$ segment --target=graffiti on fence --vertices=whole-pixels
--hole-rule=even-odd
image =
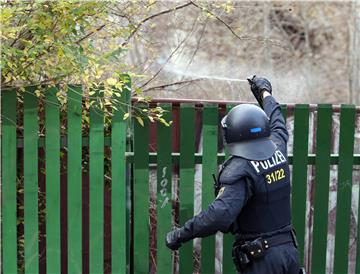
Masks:
[[[161,186],[160,193],[160,197],[159,201],[161,204],[161,208],[163,208],[168,204],[170,200],[168,190],[168,184],[169,182],[167,178],[167,167],[164,167],[162,170],[162,175],[160,185]]]

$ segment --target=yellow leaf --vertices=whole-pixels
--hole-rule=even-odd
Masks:
[[[123,117],[123,120],[125,120],[129,117],[129,113],[125,113]]]
[[[142,118],[137,116],[136,118],[140,125],[143,126],[144,126],[144,123]]]
[[[106,80],[107,84],[111,85],[115,85],[117,82],[118,81],[114,78],[109,78]]]
[[[163,118],[159,118],[159,121],[166,126],[170,126],[169,122],[168,124],[167,121]]]

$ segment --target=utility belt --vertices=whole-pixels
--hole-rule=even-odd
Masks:
[[[298,246],[295,233],[292,229],[291,231],[288,231],[268,237],[259,237],[255,239],[251,240],[237,239],[233,246],[232,253],[232,257],[235,265],[238,272],[244,271],[252,262],[264,256],[265,251],[270,248],[284,244],[289,243],[293,243],[296,248]]]

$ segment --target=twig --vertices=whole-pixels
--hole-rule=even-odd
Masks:
[[[181,81],[175,82],[168,84],[161,85],[148,88],[142,91],[143,92],[147,92],[151,90],[163,89],[168,87],[182,85],[196,82],[201,81],[206,79],[204,78],[196,78],[198,79],[193,79]]]
[[[295,50],[293,43],[292,45],[290,38],[289,40],[289,36],[284,29],[276,13],[274,12],[271,14],[272,18],[273,20],[274,18],[275,23],[278,27],[280,31],[283,35],[288,41],[290,51],[291,50],[294,54]]]
[[[34,82],[30,84],[27,85],[11,86],[4,85],[8,83],[6,83],[3,85],[1,87],[2,90],[16,89],[18,88],[34,86],[39,86],[50,83],[57,81],[66,77],[70,75],[72,73],[67,73],[69,74],[65,74],[54,77],[37,82]]]
[[[191,33],[191,31],[178,45],[168,57],[166,61],[161,67],[150,79],[140,86],[140,88],[142,88],[148,84],[156,78],[166,65],[171,59],[174,55],[180,48],[189,37],[190,37]]]
[[[77,44],[81,43],[81,42],[89,37],[95,33],[98,32],[103,29],[106,25],[107,24],[104,24],[100,26],[93,31],[87,34],[86,35],[75,42]]]
[[[199,6],[199,5],[192,1],[190,1],[192,5],[210,14],[211,15],[225,26],[237,39],[242,40],[255,40],[260,42],[269,43],[275,46],[281,47],[282,48],[286,50],[288,50],[290,49],[286,46],[282,45],[280,41],[275,40],[266,38],[259,36],[253,36],[245,35],[241,36],[236,33],[231,26],[218,16],[206,8],[204,7]]]
[[[206,27],[208,22],[208,20],[206,20],[201,33],[198,40],[197,39],[197,44],[195,50],[194,50],[190,59],[184,71],[187,72],[188,69],[192,63],[200,47],[200,43],[202,39],[205,32]]]
[[[128,44],[130,40],[140,28],[145,23],[150,20],[162,15],[178,10],[186,7],[192,4],[191,1],[185,4],[181,5],[180,5],[170,9],[162,11],[158,13],[152,15],[140,21],[137,25],[131,32],[126,40],[121,45],[122,47],[127,45]]]

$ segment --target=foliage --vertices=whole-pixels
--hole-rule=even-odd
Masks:
[[[84,91],[84,105],[86,109],[96,103],[101,109],[110,110],[106,113],[111,114],[111,109],[116,107],[118,100],[127,83],[122,75],[126,73],[136,78],[127,68],[124,58],[126,56],[129,39],[134,35],[134,26],[130,24],[120,26],[109,12],[114,6],[116,2],[106,1],[29,1],[15,0],[1,3],[1,84],[2,89],[16,88],[26,92],[26,86],[37,86],[36,95],[42,97],[49,86],[59,85],[62,89],[57,93],[60,104],[65,104],[67,99],[66,93],[69,84],[82,84]],[[94,96],[97,89],[103,89],[103,96]],[[161,113],[156,111],[154,118],[161,117]],[[149,98],[139,97],[144,102]],[[124,118],[129,116],[126,112]]]
[[[74,3],[65,1],[53,2],[35,2],[18,1],[2,4],[2,10],[1,23],[3,32],[1,34],[2,42],[2,86],[20,86],[55,82],[70,76],[76,81],[92,66],[99,76],[99,66],[95,66],[97,62],[95,55],[96,49],[91,39],[85,39],[99,30],[102,26],[100,22],[104,17],[104,11],[106,7],[106,2],[82,2]]]

